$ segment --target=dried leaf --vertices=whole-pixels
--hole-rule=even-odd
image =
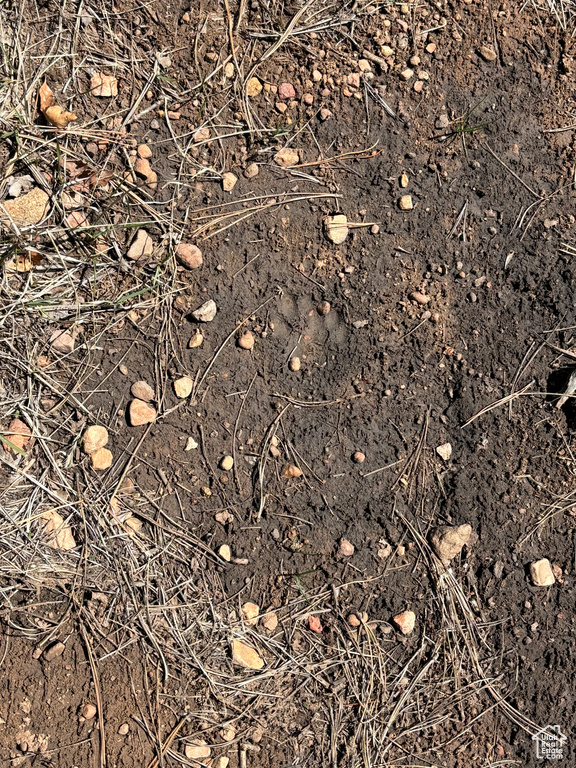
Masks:
[[[29,251],[31,252],[18,253],[14,261],[16,271],[21,272],[29,272],[41,263],[43,259],[42,255],[34,251]]]
[[[39,103],[40,109],[47,121],[52,125],[59,129],[65,129],[69,123],[77,120],[77,116],[73,113],[65,111],[61,106],[55,104],[54,94],[45,81],[39,90]]]
[[[40,86],[39,93],[40,109],[42,113],[45,113],[46,109],[55,104],[55,102],[53,93],[45,81],[41,87]]]
[[[45,110],[44,115],[48,122],[59,129],[65,129],[69,123],[77,120],[77,116],[73,113],[64,111],[62,107],[58,105],[54,105]]]

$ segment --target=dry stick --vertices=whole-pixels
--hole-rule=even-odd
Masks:
[[[534,379],[520,390],[504,397],[497,401],[482,409],[461,426],[462,429],[467,426],[486,413],[500,406],[510,402],[520,396],[526,393],[529,388],[535,384],[535,380]],[[530,392],[529,395],[535,395],[540,393],[534,392]]]
[[[289,402],[280,412],[269,426],[262,445],[261,458],[258,473],[258,477],[260,489],[260,504],[257,519],[261,518],[265,506],[264,481],[265,468],[271,441],[277,429],[279,423],[282,417],[292,406]]]
[[[144,433],[141,437],[139,441],[127,462],[121,474],[117,484],[110,498],[111,501],[117,494],[123,481],[125,478],[139,449],[146,438],[152,426],[152,423],[149,423]]]
[[[161,757],[156,757],[151,760],[147,767],[148,768],[157,768],[160,764],[160,759],[163,759],[170,747],[170,746],[180,731],[183,726],[188,720],[190,716],[186,715],[173,729],[165,741],[164,745],[160,744],[160,751]]]
[[[235,327],[220,345],[197,384],[195,383],[193,391],[191,396],[195,398],[198,391],[204,382],[215,362],[218,357],[227,343],[244,324],[249,320],[251,316],[257,313],[266,305],[277,298],[277,296],[273,296],[268,299],[258,307],[252,311],[239,323]]]
[[[88,637],[83,625],[79,625],[86,648],[91,668],[94,683],[99,723],[99,732],[100,742],[99,759],[101,768],[106,768],[107,764],[106,753],[106,746],[104,721],[101,690],[98,671],[94,658],[94,655]]]

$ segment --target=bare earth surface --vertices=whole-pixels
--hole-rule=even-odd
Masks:
[[[573,24],[562,25],[548,9],[482,2],[343,7],[160,3],[132,6],[122,1],[116,7],[21,3],[2,10],[4,45],[21,40],[24,72],[15,73],[6,57],[5,139],[10,161],[4,175],[21,176],[34,164],[53,200],[50,230],[4,226],[0,379],[2,428],[17,416],[30,425],[35,439],[22,456],[4,449],[2,467],[0,760],[3,765],[98,766],[208,765],[217,768],[276,766],[538,766],[532,734],[557,723],[568,738],[560,765],[572,765],[575,735],[575,659],[574,406],[555,407],[575,357],[574,66]],[[431,528],[470,523],[472,539],[446,570],[427,545]],[[79,116],[64,133],[50,131],[37,108],[36,92],[45,76],[58,101]],[[106,426],[114,462],[106,471],[94,472],[79,440],[89,423]],[[66,553],[47,546],[37,515],[56,506],[70,524],[76,546]],[[155,423],[130,427],[131,386],[142,379],[154,388]],[[157,187],[125,176],[140,144],[149,146]],[[245,639],[265,661],[261,672],[239,668],[229,653],[233,638]],[[278,628],[247,624],[240,607],[248,600],[277,615]],[[191,270],[176,264],[173,251],[180,240],[200,247],[204,264]],[[119,95],[102,99],[89,91],[94,71],[116,75]],[[327,238],[325,216],[345,213],[351,231],[340,245]],[[533,586],[528,565],[544,557],[553,565],[554,585]],[[153,240],[153,253],[135,261],[125,257],[139,227]],[[59,200],[74,189],[86,229],[72,227]],[[121,180],[124,188],[85,183],[81,165]],[[74,351],[62,354],[49,343],[55,328],[76,336]],[[13,270],[19,247],[41,255],[29,273]],[[392,618],[409,609],[416,615],[415,629],[403,636]],[[218,308],[213,321],[198,323],[191,314],[211,298]],[[190,397],[177,398],[173,382],[187,375],[195,383]],[[287,145],[299,154],[283,169],[274,156]],[[212,747],[209,757],[185,752],[199,738]],[[250,76],[265,86],[257,96],[245,96]],[[245,330],[253,334],[252,350],[237,344]],[[238,177],[231,192],[223,191],[222,175]],[[124,523],[128,513],[143,523],[136,533]],[[54,642],[64,643],[62,655],[46,659]],[[285,82],[294,88],[293,98],[274,92]],[[96,717],[85,720],[83,706],[98,706]],[[224,456],[234,457],[231,471],[219,468]],[[188,346],[197,329],[204,343]]]

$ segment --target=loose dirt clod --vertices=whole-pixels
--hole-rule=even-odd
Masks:
[[[296,466],[292,464],[287,464],[282,468],[281,476],[286,479],[296,478],[301,477],[303,473],[301,469]]]
[[[328,301],[324,300],[317,305],[317,310],[318,314],[322,316],[326,316],[330,311],[331,309],[331,305]]]
[[[408,610],[393,617],[393,621],[402,634],[407,635],[413,631],[415,626],[416,616],[413,611]]]
[[[66,331],[55,330],[50,337],[50,343],[52,348],[57,352],[61,354],[69,354],[74,351],[75,344],[74,337]]]
[[[234,663],[246,669],[259,670],[264,667],[264,661],[255,649],[240,640],[232,640],[232,659]]]
[[[203,258],[202,251],[196,245],[184,243],[180,243],[175,250],[175,255],[178,263],[188,269],[195,269],[203,265]]]
[[[349,231],[347,224],[347,217],[343,214],[337,214],[325,217],[324,222],[325,230],[327,238],[333,243],[338,245],[343,243],[348,235]]]
[[[135,397],[130,403],[129,408],[129,419],[131,426],[139,426],[154,422],[157,416],[155,408],[147,403]]]
[[[529,570],[531,581],[534,586],[552,586],[555,582],[555,576],[550,562],[546,557],[530,563]]]
[[[247,331],[237,338],[237,346],[245,350],[249,350],[253,349],[255,341],[254,333]]]
[[[189,397],[192,391],[194,383],[193,379],[187,376],[184,376],[174,381],[173,385],[175,393],[178,398],[183,399]]]
[[[103,471],[107,469],[113,464],[113,455],[109,449],[102,447],[92,453],[90,457],[93,470]]]
[[[447,567],[450,561],[460,553],[463,547],[469,543],[472,533],[472,527],[468,524],[464,524],[459,526],[441,526],[433,530],[431,534],[431,543],[433,548],[438,556]]]
[[[102,448],[108,443],[109,437],[108,431],[105,427],[98,425],[91,425],[85,431],[83,437],[83,451],[89,455]]]
[[[353,555],[355,551],[354,545],[346,538],[341,538],[339,545],[339,549],[338,551],[340,555],[345,557],[349,557]]]
[[[222,470],[226,471],[230,471],[234,465],[234,461],[232,456],[226,454],[220,461],[219,465]]]
[[[409,211],[413,209],[413,201],[411,195],[405,195],[400,198],[398,202],[399,208],[403,211]]]
[[[261,624],[269,631],[273,631],[277,628],[278,624],[278,618],[276,613],[274,611],[266,613],[262,616],[261,620]]]
[[[140,380],[141,381],[134,382],[131,387],[131,394],[136,398],[145,402],[150,402],[155,400],[155,391],[146,381]]]
[[[253,626],[257,625],[260,610],[257,604],[249,601],[242,605],[241,610],[243,616],[247,624]]]
[[[214,301],[211,299],[207,301],[196,310],[191,313],[193,318],[199,322],[209,323],[213,320],[217,312],[217,307]]]
[[[452,454],[452,447],[450,443],[446,443],[437,447],[436,450],[437,454],[445,461],[449,460]]]
[[[425,305],[429,303],[431,299],[431,297],[424,294],[419,291],[414,291],[410,293],[410,298],[414,301],[420,305]]]

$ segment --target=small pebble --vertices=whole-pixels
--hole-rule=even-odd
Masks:
[[[317,310],[318,314],[322,316],[326,316],[330,311],[331,309],[331,305],[328,301],[324,300],[317,305]]]
[[[345,557],[349,557],[353,555],[355,551],[355,547],[350,541],[345,538],[341,538],[339,546],[339,551],[338,549],[340,555]]]
[[[226,471],[230,471],[234,465],[233,457],[229,455],[225,455],[220,461],[219,465],[222,470]]]
[[[299,357],[294,357],[290,359],[289,363],[289,367],[291,371],[296,372],[300,370],[301,368],[301,362]]]
[[[205,323],[213,321],[214,318],[217,312],[217,307],[214,301],[211,299],[204,303],[201,307],[191,313],[193,318],[199,322],[205,322]]]
[[[137,147],[137,153],[139,157],[144,159],[148,159],[152,156],[152,152],[150,148],[147,144],[142,144]]]
[[[146,230],[142,229],[139,229],[126,255],[130,260],[138,260],[143,259],[152,255],[154,247],[153,240]]]
[[[175,250],[175,256],[178,263],[188,269],[195,269],[199,267],[203,264],[203,258],[202,251],[196,245],[184,243],[180,243]]]
[[[416,617],[414,612],[410,611],[406,611],[393,617],[393,621],[402,634],[406,635],[410,634],[414,630]]]
[[[194,385],[193,379],[187,376],[179,378],[173,382],[173,385],[176,396],[180,399],[185,399],[190,396]]]
[[[277,628],[278,624],[278,620],[276,612],[269,612],[263,616],[261,620],[261,624],[269,631],[273,631]]]
[[[480,56],[487,62],[493,62],[497,58],[497,54],[491,47],[487,46],[481,46],[479,50]]]
[[[131,426],[141,426],[155,421],[157,413],[154,407],[143,401],[135,397],[130,403],[129,408],[129,419]]]
[[[90,720],[94,718],[97,712],[97,707],[93,704],[87,704],[82,707],[81,715],[87,720]]]
[[[531,581],[534,586],[552,586],[555,582],[555,578],[550,561],[546,558],[530,563],[529,569]]]
[[[258,623],[259,611],[260,611],[259,607],[256,603],[252,602],[247,602],[242,605],[241,610],[243,616],[247,624],[254,626]]]
[[[407,174],[406,173],[402,173],[400,177],[399,183],[401,188],[405,188],[408,186],[409,182],[409,178]]]
[[[133,383],[131,387],[131,393],[134,397],[139,399],[145,402],[149,402],[155,400],[155,393],[153,388],[145,381],[141,380]]]
[[[414,291],[410,293],[410,299],[421,305],[427,305],[431,299],[431,297],[424,294],[418,291]]]
[[[222,187],[225,192],[231,192],[235,186],[238,180],[238,178],[234,173],[230,172],[225,172],[222,177]]]
[[[63,654],[66,647],[61,641],[57,641],[46,648],[43,653],[43,657],[46,661],[50,662],[59,657]]]
[[[452,447],[450,443],[446,443],[436,447],[436,451],[441,458],[445,461],[449,460],[452,454]]]
[[[398,204],[400,209],[404,211],[409,211],[413,209],[413,203],[411,195],[404,195],[399,199]]]
[[[128,734],[130,729],[128,723],[123,723],[118,729],[118,733],[119,735],[124,736]]]
[[[282,83],[278,89],[278,97],[281,99],[295,99],[296,93],[294,87],[289,83]]]
[[[406,81],[410,80],[413,76],[414,72],[411,68],[407,68],[401,72],[401,78]]]
[[[91,425],[85,431],[83,437],[83,451],[89,455],[93,453],[107,444],[109,439],[108,431],[105,427],[98,425]]]
[[[254,177],[258,175],[259,171],[259,167],[258,167],[257,163],[253,162],[246,167],[244,171],[244,176],[249,179]]]
[[[354,462],[359,464],[364,462],[366,457],[365,458],[365,454],[359,451],[356,451],[353,455],[352,457]]]
[[[195,348],[200,347],[203,342],[204,338],[202,334],[199,330],[196,330],[190,339],[188,343],[188,348]]]
[[[91,454],[90,458],[93,470],[103,471],[109,468],[113,462],[113,455],[109,449],[102,447]]]
[[[218,554],[224,561],[229,562],[231,561],[231,550],[229,545],[223,543],[218,550]]]
[[[302,476],[302,470],[298,467],[294,465],[290,464],[286,464],[282,469],[281,476],[285,479],[297,478]]]

